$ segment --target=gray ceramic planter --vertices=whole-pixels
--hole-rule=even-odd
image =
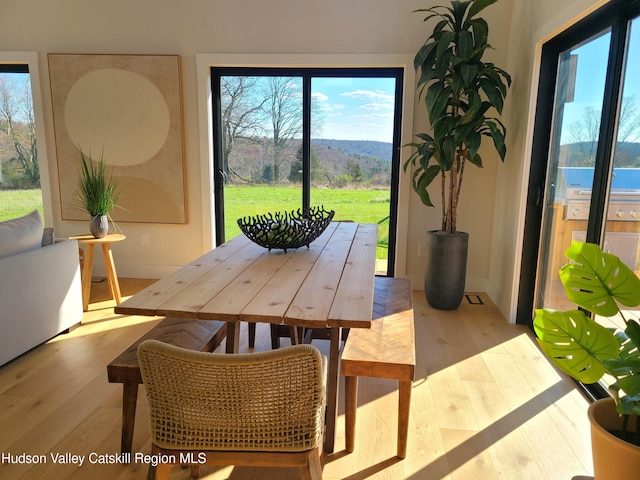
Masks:
[[[442,310],[452,310],[457,308],[460,304],[464,295],[468,246],[468,233],[460,232],[453,234],[448,234],[441,231],[428,231],[427,236],[427,263],[424,281],[424,288],[426,299],[431,307]]]

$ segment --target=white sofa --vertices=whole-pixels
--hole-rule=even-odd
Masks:
[[[77,240],[53,241],[53,229],[43,229],[39,213],[35,211],[29,215],[5,222],[0,222],[0,366],[80,322],[83,314],[78,249]]]

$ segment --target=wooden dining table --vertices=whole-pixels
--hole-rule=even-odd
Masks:
[[[227,321],[227,353],[238,353],[240,322],[283,324],[293,327],[329,329],[327,393],[327,409],[324,447],[326,452],[333,453],[335,441],[342,332],[342,328],[370,328],[372,316],[377,238],[377,225],[348,222],[331,222],[325,231],[307,247],[287,250],[269,250],[252,242],[242,234],[224,243],[124,301],[114,308],[117,314],[164,316]]]

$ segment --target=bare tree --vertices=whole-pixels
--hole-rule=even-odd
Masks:
[[[618,143],[623,142],[632,142],[638,140],[640,132],[640,112],[636,103],[635,95],[624,96],[621,106],[619,118],[618,136],[617,139]]]
[[[588,106],[583,109],[583,115],[581,119],[568,126],[572,141],[576,146],[575,153],[580,157],[574,160],[573,165],[593,166],[594,164],[599,135],[601,116],[601,110]],[[623,97],[618,118],[617,141],[614,163],[618,166],[632,166],[637,159],[631,158],[633,149],[629,149],[629,143],[637,141],[640,134],[640,113],[636,103],[635,96],[631,95]]]
[[[592,166],[594,165],[600,126],[601,111],[591,106],[584,107],[582,118],[569,126],[569,131],[571,136],[572,142],[577,145],[577,152],[579,155],[578,164],[586,166]]]
[[[240,76],[224,76],[221,80],[222,114],[223,148],[223,169],[225,173],[239,176],[237,172],[229,166],[229,158],[238,141],[242,139],[252,141],[262,136],[264,129],[264,112],[263,108],[268,98],[258,98],[257,94],[258,77]]]
[[[640,167],[640,159],[638,156],[637,141],[639,137],[640,129],[640,114],[634,96],[630,95],[623,98],[620,109],[617,136],[617,140],[615,148],[614,163],[614,167]]]
[[[36,141],[34,111],[28,75],[20,76],[0,74],[0,131],[7,137],[7,151],[2,155],[18,161],[23,170],[28,183],[32,186],[39,186],[40,178]]]
[[[303,112],[301,82],[301,77],[286,77],[226,76],[221,78],[223,149],[223,171],[244,183],[252,180],[248,177],[259,178],[263,181],[278,182],[283,178],[283,167],[290,161],[294,161],[291,144],[302,135]],[[316,98],[311,97],[312,119],[312,133],[321,133],[324,116]],[[257,153],[246,155],[248,151],[247,146],[252,143],[260,146],[266,156],[260,158]],[[231,155],[236,147],[242,149],[243,155]]]
[[[300,88],[300,79],[288,77],[273,77],[267,78],[266,84],[265,97],[267,101],[265,105],[270,121],[271,136],[266,139],[267,148],[271,158],[273,167],[273,181],[278,182],[281,176],[280,169],[286,158],[286,151],[294,139],[302,135],[302,93]]]

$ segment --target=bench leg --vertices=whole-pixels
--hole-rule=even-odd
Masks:
[[[130,453],[132,449],[132,444],[135,420],[136,407],[137,403],[138,383],[123,383],[123,406],[121,444],[121,453]]]
[[[272,324],[270,324],[270,329],[271,339],[272,349],[279,349],[280,347],[280,339],[278,331],[278,325]]]
[[[238,353],[239,349],[240,327],[239,322],[226,321],[227,329],[226,346],[225,353]]]
[[[352,376],[345,376],[345,433],[346,451],[350,453],[354,451],[355,443],[355,433],[356,421],[357,401],[358,377]]]
[[[297,345],[303,343],[303,329],[300,327],[289,326],[289,332],[291,343],[291,345]]]
[[[409,419],[412,385],[412,381],[399,381],[399,395],[398,418],[398,433],[397,456],[400,458],[406,458]]]

